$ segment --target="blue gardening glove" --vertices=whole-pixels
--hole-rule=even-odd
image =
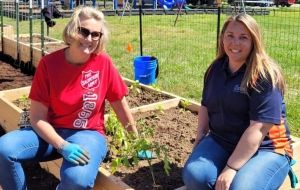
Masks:
[[[84,165],[88,163],[89,159],[90,159],[89,154],[87,151],[77,144],[66,142],[68,141],[65,141],[62,146],[58,149],[58,151],[65,159],[74,164],[79,165]]]
[[[138,156],[136,156],[140,159],[152,159],[157,157],[155,153],[149,150],[142,150],[138,152]]]

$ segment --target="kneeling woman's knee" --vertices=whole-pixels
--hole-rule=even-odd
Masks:
[[[211,173],[209,166],[200,164],[199,163],[195,163],[191,162],[193,163],[186,163],[185,167],[184,165],[183,173],[182,177],[187,189],[192,190],[197,189],[197,190],[201,189],[202,190],[211,189],[213,185],[211,183],[216,180],[212,178],[214,177],[210,175]]]
[[[64,187],[62,189],[84,189],[91,189],[94,185],[95,177],[97,176],[92,175],[89,173],[80,172],[68,171],[68,168],[65,172],[61,173],[61,180],[60,187]],[[82,166],[78,166],[76,167],[80,167]]]

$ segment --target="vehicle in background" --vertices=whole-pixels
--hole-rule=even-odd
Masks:
[[[274,4],[278,7],[280,4],[283,8],[285,6],[289,7],[294,4],[295,4],[295,0],[274,0]]]
[[[266,7],[270,7],[274,5],[274,1],[272,0],[234,0],[232,4],[232,5],[237,6],[242,6],[244,3],[244,6],[253,6]]]

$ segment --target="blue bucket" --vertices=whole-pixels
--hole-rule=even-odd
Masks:
[[[159,69],[158,66],[158,61],[156,57],[150,56],[136,56],[134,60],[134,80],[138,80],[139,82],[143,84],[150,85],[156,83],[157,78]]]

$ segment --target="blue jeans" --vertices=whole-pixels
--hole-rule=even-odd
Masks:
[[[290,159],[286,156],[272,152],[259,150],[237,173],[232,182],[230,190],[260,190],[264,189],[273,190],[277,190],[283,182],[290,168]],[[214,189],[216,181],[226,164],[230,156],[230,154],[211,137],[207,136],[196,146],[186,163],[183,170],[183,180],[188,190],[210,190]]]
[[[52,160],[61,157],[53,146],[47,143],[37,135],[31,127],[10,132],[0,138],[0,184],[4,190],[25,190],[26,188],[25,176],[21,163],[28,161],[36,161],[36,162]],[[57,133],[68,142],[79,144],[85,148],[90,153],[90,160],[88,164],[83,166],[77,166],[64,159],[60,171],[61,181],[57,189],[59,190],[73,189],[71,190],[91,189],[94,185],[95,180],[98,172],[98,168],[105,157],[107,152],[107,147],[106,138],[96,131],[84,130],[56,129]]]

